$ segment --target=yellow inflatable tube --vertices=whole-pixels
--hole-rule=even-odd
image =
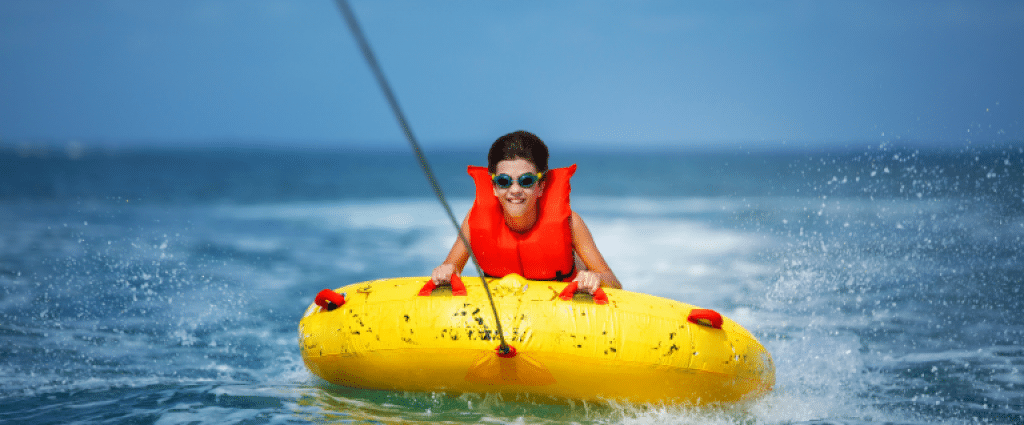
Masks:
[[[430,290],[427,277],[394,278],[353,284],[335,290],[344,296],[344,304],[330,311],[316,304],[310,305],[299,324],[299,344],[304,362],[314,374],[331,383],[358,388],[427,392],[525,394],[584,400],[616,400],[637,403],[695,404],[736,401],[766,394],[774,385],[774,367],[770,355],[752,335],[736,323],[711,311],[659,297],[605,288],[606,302],[584,294],[561,297],[565,282],[530,281],[513,274],[501,279],[488,279],[507,342],[518,351],[515,357],[503,358],[494,354],[499,342],[490,304],[480,278],[464,278],[465,295],[455,295],[449,286]]]

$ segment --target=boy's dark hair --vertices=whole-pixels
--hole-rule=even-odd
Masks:
[[[488,154],[488,169],[491,174],[495,174],[497,163],[503,160],[512,160],[519,158],[527,160],[534,164],[539,172],[546,172],[548,168],[548,150],[544,142],[537,136],[529,132],[520,130],[499,137],[492,145]]]

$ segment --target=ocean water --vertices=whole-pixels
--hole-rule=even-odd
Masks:
[[[314,377],[304,368],[297,346],[297,322],[319,289],[378,278],[425,275],[444,258],[455,236],[410,153],[298,149],[67,149],[0,146],[0,393],[0,423],[104,423],[209,424],[304,423],[919,424],[1024,424],[1024,258],[1024,147],[922,149],[875,145],[831,151],[700,153],[553,152],[552,166],[579,163],[572,200],[625,288],[717,309],[752,331],[774,356],[778,380],[773,394],[751,403],[706,407],[652,406],[571,402],[554,405],[492,396],[397,393],[336,387]],[[481,152],[431,152],[429,156],[458,216],[471,204],[471,184],[464,165],[482,163]]]

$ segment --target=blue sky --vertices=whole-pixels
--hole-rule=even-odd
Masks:
[[[486,143],[511,130],[527,129],[561,146],[694,147],[895,142],[954,143],[1023,140],[1024,132],[1024,2],[868,1],[685,1],[503,1],[355,1],[351,2],[418,138],[427,148]],[[405,141],[333,1],[187,0],[1,0],[0,5],[0,145],[35,141],[163,145],[215,143],[402,147]]]

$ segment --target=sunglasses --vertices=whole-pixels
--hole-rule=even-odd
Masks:
[[[513,178],[507,174],[492,175],[492,181],[498,188],[505,189],[511,187],[511,186],[515,180],[521,188],[531,188],[543,177],[543,173],[536,174],[534,173],[527,173],[520,175],[517,179],[513,180]]]

